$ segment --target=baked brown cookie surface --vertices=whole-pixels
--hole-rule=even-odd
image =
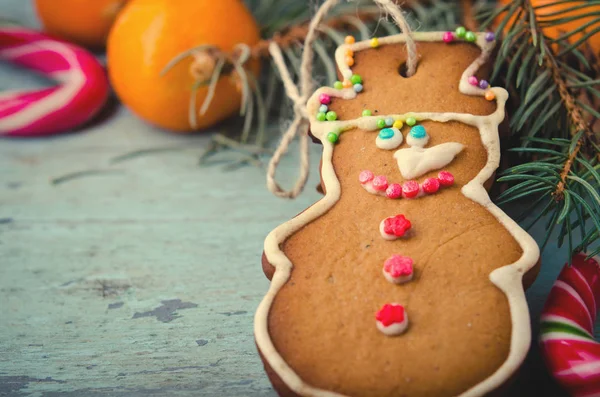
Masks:
[[[373,396],[408,397],[481,396],[498,388],[512,376],[525,357],[530,341],[529,319],[521,278],[538,260],[539,253],[534,241],[490,201],[483,186],[493,175],[499,160],[498,126],[504,117],[505,90],[495,88],[488,90],[465,86],[465,79],[479,70],[492,49],[479,34],[479,47],[468,43],[441,44],[441,33],[415,34],[421,59],[416,75],[406,79],[397,73],[404,61],[401,35],[381,39],[381,45],[373,50],[366,42],[342,47],[335,53],[344,79],[359,73],[364,87],[359,94],[346,90],[320,89],[308,103],[309,114],[316,114],[329,96],[328,110],[337,112],[337,121],[311,120],[312,133],[323,142],[322,178],[326,196],[294,219],[274,230],[265,241],[265,261],[275,268],[271,288],[257,311],[255,326],[257,345],[279,389],[306,396]],[[398,254],[411,263],[410,277],[393,279],[384,264]],[[391,236],[381,221],[400,214],[410,221],[410,228]],[[401,321],[390,325],[377,313],[387,304],[402,306]],[[399,197],[376,184],[385,179],[386,185],[406,186],[413,179],[418,192],[403,191]],[[353,48],[355,64],[351,72],[340,63],[346,47]],[[453,177],[453,183],[439,185],[442,170]],[[332,130],[339,135],[334,145],[327,138]],[[371,110],[372,116],[360,117],[364,109]],[[414,118],[419,128],[405,125]],[[437,188],[430,190],[428,183],[435,179]],[[489,92],[495,94],[491,101],[483,98]],[[385,128],[392,137],[381,138]],[[376,182],[375,176],[386,176]]]

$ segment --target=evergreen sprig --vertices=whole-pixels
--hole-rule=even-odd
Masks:
[[[542,220],[546,222],[546,235],[541,247],[546,245],[556,228],[560,247],[566,242],[569,252],[586,251],[592,256],[600,253],[600,166],[599,135],[593,131],[593,126],[600,117],[597,107],[600,102],[600,90],[596,55],[586,47],[588,38],[600,31],[600,15],[597,11],[600,1],[555,1],[564,6],[557,11],[548,12],[548,5],[536,7],[528,0],[517,0],[483,14],[488,17],[481,27],[489,26],[493,21],[497,22],[498,35],[503,36],[491,80],[506,87],[516,99],[510,121],[511,133],[521,146],[510,151],[517,154],[517,163],[503,172],[498,180],[511,186],[497,198],[503,203],[526,199],[530,203],[523,215],[536,214],[529,227]],[[581,22],[580,28],[553,38],[545,36],[545,29],[559,27],[566,22]],[[583,36],[574,41],[573,36],[579,33]],[[583,23],[584,18],[593,18]]]

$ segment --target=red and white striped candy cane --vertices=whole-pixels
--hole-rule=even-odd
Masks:
[[[541,351],[547,365],[555,379],[574,397],[600,397],[600,343],[594,339],[594,326],[600,303],[600,265],[597,257],[586,260],[586,255],[578,254],[573,257],[571,266],[565,265],[550,293],[542,313],[540,339]]]
[[[91,119],[102,107],[108,98],[109,84],[103,67],[92,55],[82,48],[62,41],[56,40],[38,32],[18,27],[1,27],[0,32],[0,59],[34,70],[58,82],[58,86],[30,91],[16,91],[0,93],[0,136],[36,136],[53,134],[70,130],[81,125]]]

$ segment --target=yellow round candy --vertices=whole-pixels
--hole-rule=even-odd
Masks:
[[[401,120],[397,120],[393,123],[393,127],[397,129],[401,129],[403,126],[403,122]]]
[[[375,48],[379,46],[379,41],[377,37],[373,37],[375,38],[372,38],[370,42],[370,46],[373,48]]]

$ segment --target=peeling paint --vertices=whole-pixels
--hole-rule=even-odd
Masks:
[[[118,302],[112,303],[108,305],[108,309],[116,309],[121,308],[124,304],[124,302],[120,301]]]
[[[175,312],[180,309],[184,309],[195,308],[199,305],[191,302],[183,302],[179,299],[174,299],[172,300],[165,300],[161,301],[162,305],[150,311],[140,313],[139,311],[135,313],[132,318],[135,319],[145,317],[151,317],[155,316],[159,321],[166,323],[172,321],[177,318],[182,317]]]
[[[242,311],[225,312],[218,313],[229,317],[230,316],[246,314],[248,312],[246,311],[240,310]]]

